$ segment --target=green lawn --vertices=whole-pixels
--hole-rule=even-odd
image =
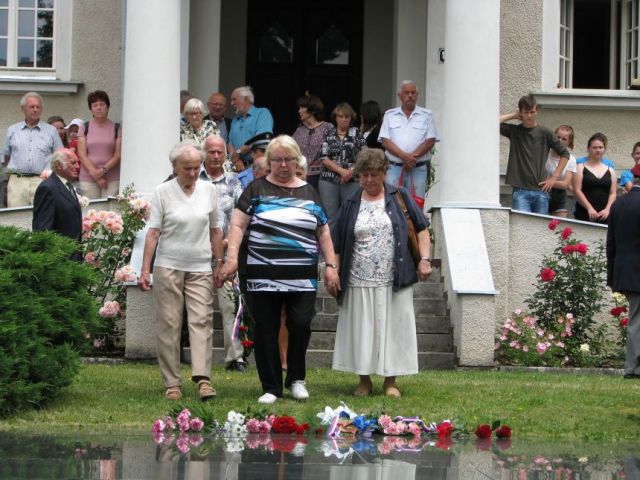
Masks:
[[[355,376],[324,369],[311,369],[308,373],[307,382],[311,397],[308,402],[297,402],[288,397],[273,405],[273,413],[294,415],[299,421],[315,421],[315,414],[328,405],[336,407],[341,399],[357,412],[386,411],[392,415],[418,415],[429,422],[452,418],[470,427],[504,418],[518,438],[560,440],[593,440],[610,442],[637,440],[640,435],[640,382],[609,376],[484,371],[426,372],[398,380],[403,397],[399,399],[389,399],[380,395],[382,379],[374,379],[375,395],[368,398],[355,398],[350,394],[356,383]],[[164,399],[158,366],[148,364],[128,363],[121,365],[84,365],[74,383],[43,409],[19,413],[0,421],[0,430],[51,433],[70,430],[101,433],[117,433],[134,430],[149,431],[154,419],[166,413],[173,405]],[[261,393],[255,366],[246,373],[229,373],[217,366],[213,371],[212,382],[218,393],[218,398],[204,405],[217,418],[223,421],[228,410],[258,409],[256,399]],[[197,398],[194,384],[185,381],[183,404],[203,408]],[[189,372],[185,367],[182,378],[189,379]]]

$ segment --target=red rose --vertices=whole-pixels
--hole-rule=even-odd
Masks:
[[[553,269],[546,267],[547,268],[543,268],[540,274],[540,277],[543,282],[553,281],[555,277],[555,272]]]
[[[573,253],[575,250],[575,245],[565,245],[561,250],[562,253],[566,255],[569,254]]]
[[[617,306],[613,308],[612,308],[610,313],[615,317],[617,317],[621,315],[622,313],[626,313],[628,311],[626,307],[624,306]]]
[[[242,325],[239,327],[240,331],[247,331],[248,329],[249,328],[243,325]]]
[[[566,227],[561,233],[561,235],[560,235],[563,240],[566,240],[571,236],[572,232],[572,231],[571,227]]]
[[[314,432],[316,435],[320,435],[324,434],[324,429],[323,427],[319,427],[315,429]]]
[[[496,429],[496,436],[499,438],[510,438],[511,436],[511,429],[507,425],[503,425]]]
[[[549,230],[554,231],[560,223],[561,222],[557,219],[554,219],[550,221],[548,225]]]
[[[586,244],[582,243],[579,243],[575,245],[575,250],[580,254],[584,256],[585,254],[586,256],[587,250],[588,248]]]
[[[294,418],[289,416],[282,416],[280,417],[276,417],[273,422],[272,426],[272,430],[276,433],[292,433],[296,432],[297,427],[298,427],[296,423]]]
[[[252,347],[255,343],[254,341],[248,340],[243,340],[241,343],[244,348],[248,348]]]
[[[628,325],[628,318],[625,317],[620,320],[620,326],[626,328]]]
[[[475,431],[475,435],[479,438],[490,438],[492,433],[492,430],[490,425],[486,424],[482,424],[477,427]]]
[[[453,424],[447,421],[440,423],[436,428],[438,437],[446,437],[450,436],[453,432],[454,428]]]

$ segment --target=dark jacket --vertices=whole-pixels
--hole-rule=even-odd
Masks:
[[[385,183],[385,208],[392,222],[395,246],[395,260],[396,266],[393,284],[394,291],[413,284],[418,281],[416,268],[409,250],[408,241],[407,224],[402,210],[395,197],[398,188]],[[361,202],[362,187],[344,201],[339,211],[332,236],[335,252],[340,255],[339,276],[342,289],[339,293],[337,300],[340,304],[346,288],[350,273],[353,249],[355,240],[354,229]],[[414,223],[417,233],[427,228],[429,223],[422,211],[415,203],[406,189],[400,188],[405,203]]]
[[[77,241],[81,241],[82,229],[82,212],[79,202],[57,175],[52,173],[49,178],[40,183],[36,190],[34,198],[32,227],[33,231],[40,231],[49,230]],[[81,252],[76,252],[72,258],[81,261]]]
[[[607,283],[614,292],[631,292],[640,293],[640,187],[634,186],[630,192],[620,197],[613,203],[608,220],[608,225],[606,249],[607,259]]]

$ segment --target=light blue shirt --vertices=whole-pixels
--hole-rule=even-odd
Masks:
[[[602,158],[602,163],[609,167],[613,169],[615,169],[614,162],[611,160],[607,158]],[[588,158],[587,156],[579,157],[576,161],[577,164],[581,164],[586,162]]]
[[[4,146],[4,155],[10,157],[7,169],[24,174],[39,174],[44,170],[49,168],[53,151],[63,147],[62,142],[55,127],[41,121],[32,128],[28,127],[25,120],[10,126],[7,130]]]
[[[247,116],[237,115],[233,118],[229,134],[229,143],[233,145],[236,150],[240,148],[251,138],[261,133],[269,132],[273,132],[274,124],[273,118],[270,112],[267,108],[259,108],[252,105],[246,115]],[[250,161],[251,157],[250,153],[243,156],[243,161]]]

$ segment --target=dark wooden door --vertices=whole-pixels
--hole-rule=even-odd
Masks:
[[[270,1],[248,0],[247,76],[247,83],[254,88],[257,106],[268,107],[274,116],[276,133],[292,134],[298,124],[296,100],[307,92],[318,96],[325,104],[325,119],[329,119],[331,111],[337,103],[347,100],[357,112],[361,101],[363,9],[362,0],[325,1],[301,0],[284,0]]]

